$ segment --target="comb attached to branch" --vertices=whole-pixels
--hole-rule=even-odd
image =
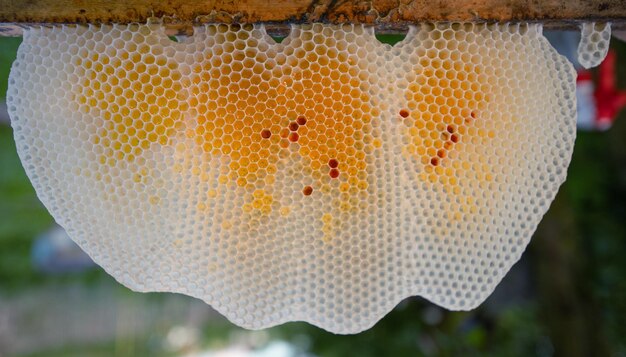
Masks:
[[[413,26],[404,41],[394,46],[381,44],[367,25],[295,25],[282,43],[274,43],[262,25],[206,25],[195,28],[194,35],[179,43],[169,40],[162,25],[69,26],[27,29],[11,72],[8,103],[20,158],[42,202],[81,247],[121,283],[138,291],[174,291],[203,299],[238,325],[257,329],[293,320],[305,320],[336,333],[354,333],[370,327],[405,297],[418,294],[449,309],[471,309],[484,301],[521,253],[565,178],[575,139],[575,70],[546,42],[539,25],[493,25],[457,23]]]

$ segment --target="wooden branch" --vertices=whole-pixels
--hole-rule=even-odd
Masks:
[[[213,22],[236,23],[268,22],[275,24],[278,31],[285,28],[285,24],[311,22],[342,23],[346,22],[374,24],[384,32],[404,31],[408,24],[427,21],[514,21],[542,22],[548,27],[574,27],[581,21],[612,21],[621,29],[626,25],[626,0],[397,0],[203,0],[32,0],[27,1],[11,0],[0,0],[0,35],[19,35],[22,27],[35,24],[102,23],[117,23],[146,22],[149,17],[165,17],[165,23],[173,33],[190,31],[192,24]]]

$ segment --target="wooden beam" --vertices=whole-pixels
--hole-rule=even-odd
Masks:
[[[277,32],[286,28],[284,24],[311,22],[342,23],[346,22],[374,24],[384,32],[404,31],[408,24],[427,21],[466,21],[497,22],[518,21],[541,22],[548,27],[576,27],[577,23],[585,21],[612,21],[620,28],[626,27],[626,0],[403,0],[203,0],[31,0],[27,1],[13,0],[0,0],[0,35],[19,35],[22,27],[34,24],[112,23],[146,22],[150,17],[162,18],[172,33],[189,32],[193,24],[213,22],[238,23],[268,22],[274,24]]]

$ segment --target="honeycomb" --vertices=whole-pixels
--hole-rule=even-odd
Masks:
[[[419,295],[448,309],[469,310],[484,301],[521,254],[565,178],[575,139],[575,70],[547,42],[539,25],[424,24],[412,28],[403,41],[393,46],[378,42],[371,27],[356,25],[293,25],[289,36],[277,44],[260,25],[207,25],[195,28],[195,35],[180,42],[170,41],[160,25],[27,28],[10,76],[8,104],[19,155],[37,194],[60,225],[107,272],[132,290],[177,292],[201,298],[239,326],[256,329],[300,319],[336,333],[355,333],[369,328],[405,297]]]
[[[608,52],[609,48],[611,33],[611,28],[610,23],[599,23],[592,22],[588,23],[583,23],[581,27],[581,37],[578,48],[578,62],[586,69],[598,66],[605,58]]]

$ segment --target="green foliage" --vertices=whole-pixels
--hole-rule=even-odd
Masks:
[[[21,38],[17,38],[3,37],[0,36],[0,49],[2,49],[0,52],[0,98],[4,98],[6,94],[7,86],[7,80],[11,66],[11,64],[14,60],[16,56],[17,48],[21,42]]]

